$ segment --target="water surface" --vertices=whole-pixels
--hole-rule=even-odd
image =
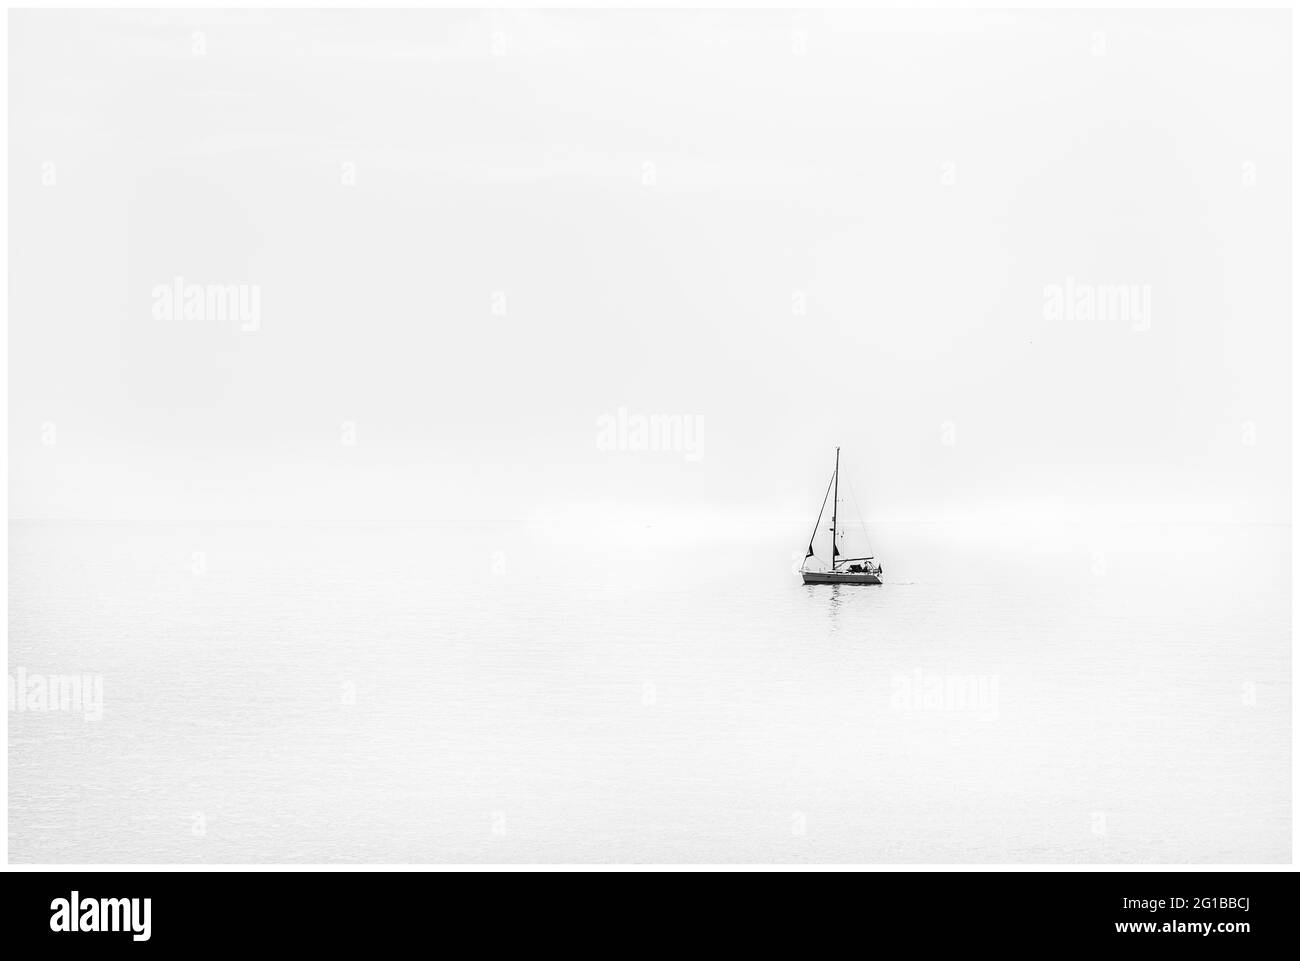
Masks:
[[[1290,857],[1289,527],[1066,528],[1002,538],[955,533],[937,525],[887,525],[873,532],[888,582],[880,587],[801,586],[790,562],[806,530],[763,526],[684,538],[649,528],[564,538],[542,525],[10,524],[10,673],[102,675],[102,719],[71,711],[10,711],[9,850],[14,862],[1159,862],[1282,862]]]

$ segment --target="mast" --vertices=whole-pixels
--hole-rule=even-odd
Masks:
[[[832,538],[831,571],[835,570],[837,559],[836,524],[837,518],[838,496],[838,475],[839,453],[840,449],[837,445],[836,451],[835,470],[833,475],[834,495],[834,499],[832,502]]]

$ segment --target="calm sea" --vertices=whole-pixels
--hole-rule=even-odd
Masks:
[[[1289,527],[1150,527],[973,535],[933,525],[891,525],[872,532],[888,583],[879,587],[803,587],[790,569],[803,527],[734,530],[687,539],[651,528],[564,535],[539,525],[140,525],[13,522],[10,529],[10,681],[9,848],[13,862],[1282,862],[1290,857]],[[74,674],[103,695],[53,707],[38,694]]]

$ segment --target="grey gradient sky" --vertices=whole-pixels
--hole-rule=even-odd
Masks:
[[[10,21],[10,512],[15,518],[560,518],[586,512],[693,523],[726,516],[801,518],[816,510],[837,443],[868,515],[876,519],[1290,521],[1290,23],[1287,12],[173,12],[13,12]],[[260,285],[260,328],[153,317],[151,291],[179,274],[188,282]],[[621,407],[638,414],[686,414],[704,424],[700,454],[600,450],[596,421]],[[1151,292],[1150,329],[1137,331],[1129,318],[1046,318],[1045,287],[1138,284]],[[340,422],[356,422],[356,446],[340,444]]]

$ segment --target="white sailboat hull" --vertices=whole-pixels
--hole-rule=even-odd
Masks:
[[[804,584],[882,584],[881,577],[876,574],[861,572],[846,572],[842,571],[828,572],[816,572],[804,571],[802,575]]]

